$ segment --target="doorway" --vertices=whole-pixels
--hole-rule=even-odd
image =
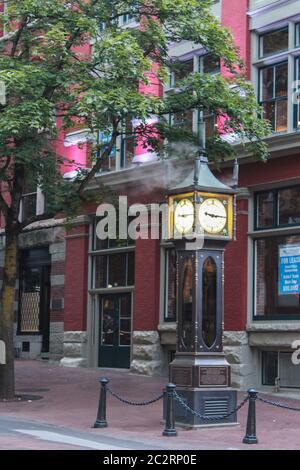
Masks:
[[[19,302],[18,329],[18,335],[40,335],[42,343],[41,346],[41,353],[49,353],[50,327],[50,257],[48,249],[34,249],[23,252],[20,261],[20,279]]]
[[[132,293],[120,293],[118,294],[101,295],[99,298],[100,318],[100,326],[99,330],[100,334],[99,343],[99,367],[118,368],[129,368],[130,364],[132,335]]]

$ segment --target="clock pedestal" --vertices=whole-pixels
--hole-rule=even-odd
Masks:
[[[223,261],[224,249],[221,243],[210,241],[205,243],[204,248],[197,251],[177,250],[177,291],[178,309],[177,351],[173,361],[170,365],[170,381],[176,385],[178,393],[189,407],[206,417],[211,418],[226,415],[236,408],[237,392],[230,388],[230,366],[226,360],[222,345],[223,317]],[[236,412],[226,418],[213,420],[202,419],[190,413],[176,400],[174,406],[176,424],[188,427],[196,427],[216,425],[229,425],[236,424]]]

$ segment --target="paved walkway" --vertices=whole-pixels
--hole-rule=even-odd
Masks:
[[[109,395],[107,406],[107,416],[109,427],[105,429],[92,429],[96,417],[99,395],[98,377],[103,376],[110,378],[110,387],[123,396],[136,401],[149,399],[160,394],[166,382],[166,378],[149,377],[133,375],[126,371],[98,369],[73,369],[38,361],[18,361],[16,363],[16,383],[17,393],[42,396],[44,399],[21,402],[0,403],[0,449],[50,449],[99,448],[147,449],[151,448],[178,449],[300,449],[300,413],[276,408],[259,402],[257,406],[257,433],[260,444],[248,446],[241,443],[245,431],[247,412],[247,405],[238,414],[239,425],[233,427],[190,430],[178,429],[178,437],[172,438],[162,437],[162,401],[146,407],[137,407],[124,405]],[[274,396],[270,398],[300,408],[300,400]],[[240,393],[239,401],[243,398],[244,394]]]

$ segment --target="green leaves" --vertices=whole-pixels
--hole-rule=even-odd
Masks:
[[[142,123],[138,132],[145,144],[151,144],[160,155],[175,154],[174,147],[186,148],[188,154],[193,154],[198,137],[186,129],[169,125],[169,114],[208,108],[222,122],[223,132],[235,133],[246,147],[250,143],[254,155],[264,159],[268,153],[263,140],[269,131],[268,125],[258,117],[260,113],[252,88],[243,77],[243,67],[230,32],[221,26],[211,12],[212,0],[10,0],[5,18],[11,34],[1,39],[2,51],[0,55],[0,79],[6,84],[7,104],[0,107],[0,144],[3,149],[0,168],[0,180],[14,181],[14,164],[26,166],[26,179],[38,181],[48,195],[48,202],[55,201],[54,207],[65,206],[69,212],[80,205],[74,199],[87,174],[81,173],[78,180],[65,186],[59,175],[60,156],[54,152],[58,118],[65,128],[80,126],[113,135],[115,140],[121,132],[124,123],[136,118]],[[169,45],[183,40],[200,45],[218,56],[232,73],[230,81],[221,76],[196,73],[178,83],[178,92],[160,97],[140,93],[140,87],[158,79],[149,73],[155,63],[157,76],[166,84],[169,68],[175,64],[169,54]],[[219,136],[212,136],[207,143],[210,158],[232,158],[236,150]],[[148,118],[154,115],[158,116],[157,133],[151,132],[146,124]],[[123,15],[130,16],[140,24],[124,28]],[[97,155],[96,142],[90,155]],[[94,157],[97,171],[101,162]],[[106,148],[112,148],[116,141],[106,144]],[[67,194],[72,194],[73,202],[68,201]],[[15,188],[11,183],[12,194]]]

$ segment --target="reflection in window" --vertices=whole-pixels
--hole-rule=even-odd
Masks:
[[[279,212],[279,225],[287,225],[300,224],[300,186],[279,190],[278,194]]]
[[[165,253],[165,287],[164,291],[165,297],[165,306],[164,315],[165,321],[176,321],[176,253],[175,249],[168,249]]]
[[[288,27],[266,33],[260,36],[260,57],[263,57],[278,53],[283,51],[288,50],[289,34]]]
[[[275,132],[285,132],[287,129],[287,106],[288,84],[288,62],[263,68],[260,72],[260,102],[263,108],[265,118],[270,121],[272,127]]]
[[[93,288],[107,288],[131,286],[134,286],[134,253],[132,252],[127,253],[121,252],[119,253],[114,253],[103,255],[93,256],[94,279],[93,284]]]
[[[262,354],[262,385],[269,385],[274,386],[275,384],[275,380],[278,376],[278,352],[276,351],[263,351]]]
[[[185,61],[176,63],[174,74],[174,85],[176,85],[178,81],[182,80],[188,77],[194,70],[194,59],[192,59]]]
[[[257,227],[261,228],[268,227],[274,227],[274,191],[269,191],[257,195]]]
[[[193,110],[190,110],[182,112],[173,114],[173,122],[174,126],[185,129],[191,131],[193,130]]]
[[[257,194],[256,197],[257,212],[256,217],[256,229],[267,228],[273,228],[290,225],[300,225],[300,186],[294,186],[292,187],[267,191]]]
[[[205,55],[200,59],[200,64],[202,58],[202,71],[205,73],[216,74],[220,73],[220,58],[218,57],[214,54],[210,53]]]
[[[300,253],[300,235],[290,235],[292,236],[270,237],[256,240],[256,296],[256,316],[277,316],[300,315],[300,299],[299,280],[297,270],[299,265],[297,261],[298,257],[293,255],[295,262],[292,267],[292,263],[289,259],[286,269],[282,267],[283,250],[287,248],[292,249],[292,253]],[[285,287],[294,282],[296,282],[294,293],[282,293]],[[291,276],[290,280],[284,276]]]
[[[208,257],[203,264],[202,275],[202,333],[203,339],[207,347],[212,347],[216,339],[217,327],[217,306],[216,302],[217,294],[217,269],[215,261],[210,257]]]
[[[187,258],[184,263],[182,271],[183,271],[182,298],[181,321],[181,333],[180,342],[179,346],[180,350],[190,350],[193,343],[193,324],[192,320],[193,312],[193,262],[192,258]]]
[[[101,343],[103,345],[113,345],[114,341],[115,317],[114,300],[106,299],[102,299],[102,320]]]

